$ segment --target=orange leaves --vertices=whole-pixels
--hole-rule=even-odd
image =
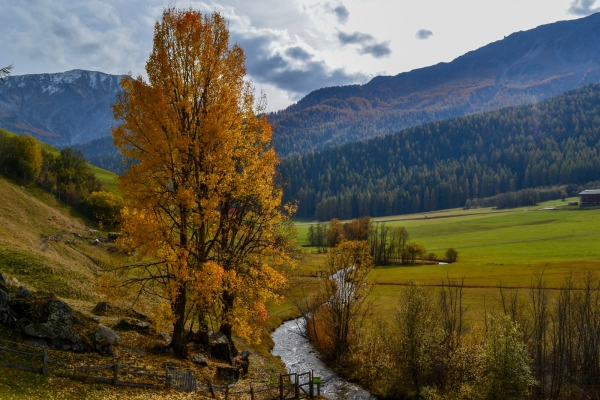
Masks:
[[[123,80],[124,92],[113,106],[114,114],[120,124],[112,130],[115,143],[126,157],[136,162],[122,176],[120,181],[127,207],[123,212],[123,228],[127,234],[120,242],[140,257],[155,261],[151,268],[138,268],[139,280],[163,297],[170,299],[176,320],[175,330],[181,332],[187,315],[205,315],[210,309],[221,325],[234,326],[242,337],[254,336],[255,324],[265,319],[265,301],[276,299],[285,282],[284,277],[261,260],[268,259],[281,263],[288,261],[287,249],[291,237],[289,211],[281,212],[281,188],[275,187],[275,169],[278,159],[270,144],[272,129],[264,115],[264,100],[255,108],[253,86],[244,80],[246,72],[244,52],[238,45],[230,46],[226,21],[217,13],[203,15],[198,11],[167,8],[155,26],[154,47],[146,65],[149,83],[140,78]],[[199,313],[189,313],[185,308],[196,307]]]

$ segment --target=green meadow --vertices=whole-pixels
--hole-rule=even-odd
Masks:
[[[421,243],[430,252],[436,253],[439,259],[443,258],[447,248],[453,247],[460,253],[458,262],[451,264],[437,264],[377,266],[370,275],[375,284],[373,295],[375,315],[385,316],[396,307],[402,286],[411,279],[424,285],[436,286],[448,279],[455,281],[464,280],[465,288],[465,302],[473,312],[483,315],[484,308],[493,307],[497,302],[500,287],[518,288],[524,295],[537,274],[543,274],[548,288],[558,288],[570,274],[583,275],[590,271],[600,274],[600,209],[581,209],[577,206],[568,206],[568,202],[578,200],[573,198],[565,201],[558,200],[542,203],[537,206],[503,210],[484,208],[466,210],[458,209],[373,219],[391,226],[403,226],[409,231],[411,240]],[[298,240],[301,245],[308,243],[307,236],[310,223],[297,223]],[[316,250],[305,246],[305,251],[312,252]],[[325,257],[313,255],[313,269],[315,264],[314,257]]]

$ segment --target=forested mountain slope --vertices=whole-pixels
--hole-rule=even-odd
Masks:
[[[511,107],[476,115],[461,117],[441,122],[433,122],[385,136],[332,148],[321,152],[285,158],[282,162],[281,169],[282,178],[286,183],[285,200],[296,199],[300,201],[297,215],[325,220],[333,217],[348,218],[365,215],[376,216],[433,210],[463,206],[467,199],[490,196],[519,189],[559,184],[583,185],[588,182],[600,180],[600,85],[595,83],[532,105]]]
[[[553,23],[522,32],[518,32],[460,57],[449,63],[443,63],[393,76],[380,76],[363,85],[322,88],[311,93],[285,110],[270,114],[269,118],[275,128],[274,143],[280,156],[296,152],[303,153],[326,148],[337,144],[377,136],[424,123],[515,105],[532,103],[587,84],[600,82],[600,12],[582,19]]]

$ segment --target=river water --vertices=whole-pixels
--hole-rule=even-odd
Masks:
[[[289,373],[302,373],[314,370],[314,376],[321,376],[321,395],[326,397],[331,400],[335,400],[350,399],[354,400],[371,399],[377,399],[355,384],[346,381],[337,376],[334,372],[327,368],[323,362],[318,358],[318,354],[308,340],[308,339],[301,335],[304,331],[304,327],[305,323],[303,319],[298,319],[286,322],[274,331],[272,335],[274,343],[272,354],[280,357],[286,366]]]

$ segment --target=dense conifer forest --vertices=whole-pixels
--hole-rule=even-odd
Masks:
[[[319,152],[282,159],[281,174],[286,186],[285,201],[299,200],[298,216],[328,220],[335,217],[345,219],[364,215],[377,216],[426,211],[464,206],[467,200],[488,197],[524,189],[566,185],[571,195],[586,183],[600,179],[600,85],[596,83],[532,105],[506,108],[486,113],[426,124],[385,136],[348,144]]]

